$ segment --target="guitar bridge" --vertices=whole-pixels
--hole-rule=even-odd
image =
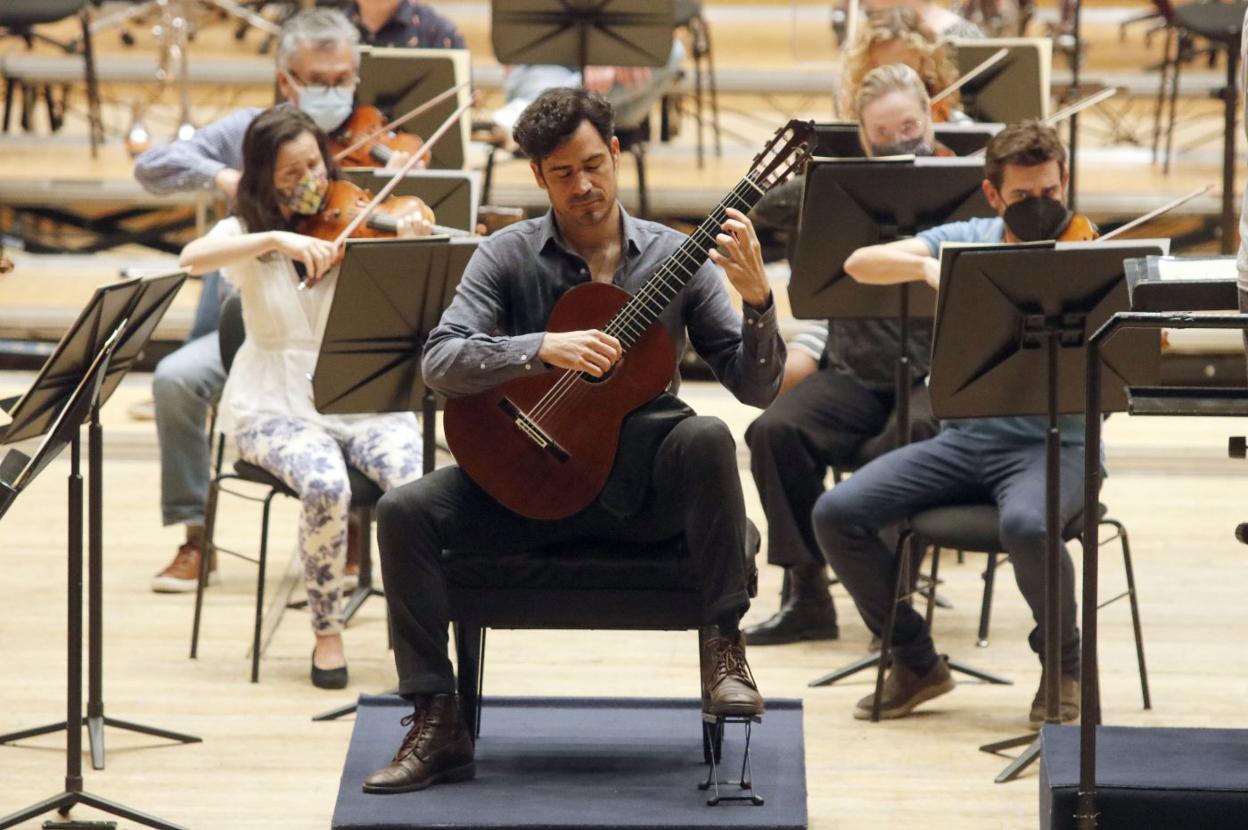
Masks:
[[[545,450],[561,463],[569,460],[570,454],[552,438],[529,416],[518,407],[508,398],[504,397],[499,402],[499,406],[513,422],[516,428],[526,437],[540,448]]]

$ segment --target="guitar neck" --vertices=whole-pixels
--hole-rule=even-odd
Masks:
[[[632,346],[646,329],[657,319],[707,259],[708,251],[716,245],[715,238],[726,218],[726,208],[732,208],[746,214],[765,193],[752,178],[746,176],[717,205],[699,226],[657,270],[613,318],[606,328],[606,332],[617,338],[625,350]]]

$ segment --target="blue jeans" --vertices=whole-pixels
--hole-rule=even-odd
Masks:
[[[883,529],[927,508],[948,504],[995,503],[999,508],[1001,540],[1010,557],[1015,578],[1037,624],[1028,639],[1033,650],[1043,657],[1045,526],[1045,448],[1043,443],[1009,444],[990,442],[948,429],[933,438],[894,450],[869,463],[817,499],[813,512],[815,536],[825,557],[852,597],[870,631],[880,636],[893,601],[895,551],[888,548],[879,536]],[[925,672],[938,657],[924,616],[907,604],[899,608],[893,639],[895,657],[914,671]],[[1078,676],[1080,658],[1073,562],[1063,547],[1061,590],[1062,673]],[[1081,510],[1083,495],[1083,444],[1061,446],[1060,522],[1063,526]]]
[[[207,434],[207,419],[212,402],[218,398],[225,383],[226,375],[221,362],[217,334],[213,332],[190,341],[163,359],[157,366],[153,381],[155,415],[161,462],[161,503],[163,524],[203,524],[210,473],[210,438]]]

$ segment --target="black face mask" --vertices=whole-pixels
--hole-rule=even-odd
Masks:
[[[886,156],[910,155],[919,156],[933,156],[934,150],[923,135],[916,138],[871,146],[872,154],[877,157]]]
[[[1065,205],[1053,198],[1031,196],[1009,205],[1003,215],[1004,222],[1012,233],[1021,241],[1030,242],[1057,239],[1068,224],[1072,215]]]

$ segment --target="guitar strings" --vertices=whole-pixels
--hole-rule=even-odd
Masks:
[[[715,240],[705,226],[711,222],[706,221],[687,237],[670,257],[629,301],[612,317],[604,331],[622,340],[622,351],[634,345],[705,261],[706,251],[715,245]],[[547,418],[557,407],[578,397],[572,394],[577,388],[577,382],[588,374],[582,371],[565,370],[564,374],[533,407],[528,417],[540,425],[541,419]],[[739,191],[744,187],[760,190],[753,179],[748,175],[714,208],[708,218],[721,225],[726,215],[727,206],[749,211],[751,204]],[[710,243],[700,257],[685,249],[688,241],[696,241],[699,233]],[[673,267],[679,267],[686,277],[681,281]],[[657,313],[646,305],[656,299]],[[675,290],[668,282],[669,277],[677,280]],[[635,332],[627,328],[631,324],[635,327]],[[735,199],[740,205],[730,204]],[[671,291],[670,296],[665,296],[665,291]],[[647,314],[654,318],[646,321]]]

